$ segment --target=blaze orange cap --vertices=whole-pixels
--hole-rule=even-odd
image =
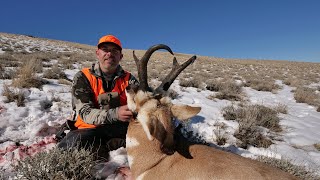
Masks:
[[[122,50],[122,48],[120,40],[116,37],[112,35],[108,35],[101,37],[97,46],[98,46],[102,43],[112,43],[116,45]]]

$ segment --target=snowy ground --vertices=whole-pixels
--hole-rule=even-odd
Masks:
[[[170,87],[179,93],[179,97],[172,102],[179,103],[194,105],[203,107],[199,115],[191,120],[189,126],[190,130],[197,132],[208,142],[215,143],[214,126],[217,122],[224,122],[228,127],[224,133],[228,136],[227,144],[222,147],[228,148],[232,151],[246,157],[250,157],[254,158],[260,155],[290,159],[294,163],[300,165],[304,165],[320,175],[320,152],[312,145],[320,142],[320,112],[316,112],[316,108],[305,104],[295,102],[291,87],[281,84],[284,87],[276,93],[257,91],[250,88],[243,88],[250,102],[270,106],[276,106],[279,102],[288,106],[288,114],[281,114],[281,124],[284,130],[278,138],[282,140],[276,141],[268,149],[251,147],[247,150],[235,147],[235,139],[233,135],[238,126],[237,122],[233,121],[225,121],[221,113],[221,109],[226,106],[232,103],[226,100],[211,100],[207,98],[213,92],[209,91],[200,91],[195,88],[183,88],[179,86],[177,81]],[[8,168],[13,158],[21,159],[14,148],[11,152],[8,148],[18,142],[23,145],[28,146],[41,142],[45,142],[43,148],[48,149],[54,147],[55,142],[47,138],[56,133],[56,127],[71,116],[71,101],[70,86],[66,85],[60,84],[55,80],[49,80],[50,84],[43,85],[42,91],[36,88],[24,89],[23,92],[26,98],[26,103],[25,107],[17,107],[16,102],[5,103],[6,97],[0,95],[0,154],[1,152],[0,167]],[[114,152],[114,157],[118,155],[122,157],[120,164],[126,164],[125,158],[125,150],[121,149]],[[46,102],[50,102],[54,98],[60,98],[59,102],[52,102],[52,106],[48,109],[44,110],[43,106]],[[4,80],[0,79],[0,94],[2,94],[3,88],[3,84],[10,84],[12,80]],[[65,72],[71,80],[78,69],[65,71]],[[33,42],[25,42],[24,47],[28,43],[35,43]],[[4,52],[0,47],[0,53]],[[3,41],[2,35],[0,38]]]
[[[319,172],[320,166],[320,153],[312,144],[319,143],[320,131],[320,113],[316,111],[316,108],[302,103],[296,103],[294,99],[291,87],[282,84],[283,88],[276,94],[269,92],[256,91],[250,88],[244,88],[247,95],[251,103],[255,104],[260,104],[271,107],[275,106],[280,103],[288,105],[288,114],[280,114],[281,118],[281,126],[285,129],[279,137],[282,141],[277,141],[267,149],[251,147],[247,150],[239,148],[232,151],[246,157],[253,157],[261,155],[272,157],[289,159],[297,165],[304,165],[309,168]],[[232,135],[237,127],[237,123],[235,122],[224,120],[220,110],[224,107],[231,104],[229,101],[223,100],[218,100],[215,102],[206,98],[211,92],[209,91],[203,91],[199,92],[194,88],[187,88],[182,91],[176,82],[173,87],[181,95],[181,98],[173,101],[175,102],[198,105],[202,107],[199,117],[194,119],[191,123],[191,130],[197,132],[203,136],[207,142],[214,142],[215,137],[213,129],[216,129],[213,125],[217,122],[225,122],[229,127],[226,133],[231,136],[224,147],[227,147],[235,143]]]

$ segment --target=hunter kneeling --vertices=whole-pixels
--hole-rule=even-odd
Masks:
[[[64,137],[59,136],[61,140],[57,146],[64,149],[76,147],[89,149],[93,152],[97,153],[98,157],[107,158],[110,151],[117,149],[126,145],[125,139],[129,122],[132,117],[132,113],[127,106],[127,100],[125,90],[128,85],[135,84],[139,84],[136,78],[129,72],[123,70],[119,63],[123,57],[121,43],[119,39],[111,35],[101,37],[97,46],[96,54],[98,62],[90,68],[85,68],[80,71],[74,76],[72,88],[72,105],[75,112],[74,122],[68,121],[68,127],[72,130]],[[64,129],[61,130],[63,135]]]

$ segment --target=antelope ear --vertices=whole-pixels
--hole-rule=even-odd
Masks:
[[[201,108],[202,107],[194,107],[187,105],[177,105],[173,104],[171,108],[171,111],[174,117],[180,120],[186,120],[196,115],[200,112]]]

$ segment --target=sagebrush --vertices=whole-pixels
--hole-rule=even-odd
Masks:
[[[226,120],[235,120],[239,123],[239,127],[234,136],[240,140],[239,145],[241,147],[246,148],[251,145],[258,147],[269,147],[272,143],[269,137],[266,137],[263,133],[260,127],[264,127],[269,129],[275,132],[279,132],[282,130],[279,124],[280,120],[278,116],[278,112],[271,108],[261,105],[247,105],[237,106],[233,104],[232,105],[224,107],[222,110],[223,115]]]
[[[74,179],[88,179],[92,178],[91,172],[91,168],[97,163],[95,160],[95,155],[88,150],[82,149],[72,148],[74,149],[63,150],[58,148],[54,148],[47,152],[41,152],[32,157],[28,157],[21,161],[18,161],[17,165],[14,166],[14,168],[16,175],[20,179]]]
[[[32,88],[30,87],[40,88],[47,82],[45,81],[36,75],[36,73],[38,70],[39,69],[35,68],[32,61],[29,61],[19,68],[17,72],[17,76],[15,78],[12,82],[12,84],[14,87],[21,88]]]
[[[16,92],[10,89],[8,85],[4,84],[3,87],[2,95],[6,97],[5,103],[16,102],[18,107],[25,106],[25,96],[21,90],[19,90]]]
[[[278,168],[295,176],[301,179],[306,180],[313,180],[320,179],[320,176],[316,175],[315,172],[309,171],[308,171],[301,165],[302,166],[292,164],[290,160],[284,159],[279,159],[261,156],[260,155],[257,159],[258,161],[263,162],[271,166]]]

